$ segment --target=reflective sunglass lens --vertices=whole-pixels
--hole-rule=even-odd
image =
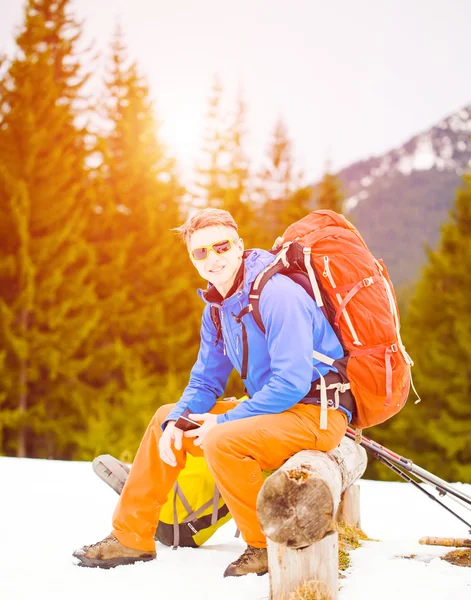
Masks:
[[[191,254],[195,260],[204,260],[207,258],[208,254],[211,249],[217,254],[222,254],[227,252],[231,249],[232,245],[231,240],[228,239],[213,243],[211,246],[207,246],[194,249]]]
[[[213,249],[217,254],[221,254],[226,252],[230,250],[231,246],[231,244],[229,240],[224,240],[222,241],[217,243],[213,245]]]
[[[202,247],[204,248],[198,248],[194,250],[193,250],[192,254],[194,259],[197,260],[202,260],[206,258],[208,250],[206,247]]]

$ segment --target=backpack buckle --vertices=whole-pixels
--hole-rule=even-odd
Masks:
[[[372,277],[370,277],[363,279],[363,283],[362,281],[364,287],[368,287],[374,284],[374,277],[370,276]]]
[[[396,343],[390,346],[390,348],[391,352],[394,353],[398,351],[398,346]]]

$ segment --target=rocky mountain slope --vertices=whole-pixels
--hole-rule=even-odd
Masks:
[[[402,145],[380,156],[357,162],[340,171],[338,175],[342,182],[346,196],[345,211],[361,232],[373,253],[384,260],[395,284],[405,286],[417,279],[426,260],[425,246],[435,247],[439,238],[440,226],[446,221],[463,174],[471,169],[471,104],[443,119],[430,129],[415,136]]]

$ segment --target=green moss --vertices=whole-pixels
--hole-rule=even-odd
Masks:
[[[343,571],[350,567],[350,558],[349,554],[351,550],[355,549],[361,546],[361,542],[369,539],[367,535],[359,528],[353,527],[341,523],[338,524],[339,542],[339,569]]]
[[[453,550],[441,558],[454,565],[458,566],[471,567],[471,549],[461,549],[457,550]]]

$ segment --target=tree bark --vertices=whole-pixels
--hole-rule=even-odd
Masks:
[[[19,390],[18,407],[20,414],[26,413],[28,406],[28,386],[27,375],[28,363],[26,359],[20,359],[19,380]],[[21,423],[18,431],[17,444],[17,458],[23,458],[27,456],[26,441],[26,428],[25,424]],[[28,329],[28,310],[22,310],[20,320],[20,325],[23,337],[25,337]]]

